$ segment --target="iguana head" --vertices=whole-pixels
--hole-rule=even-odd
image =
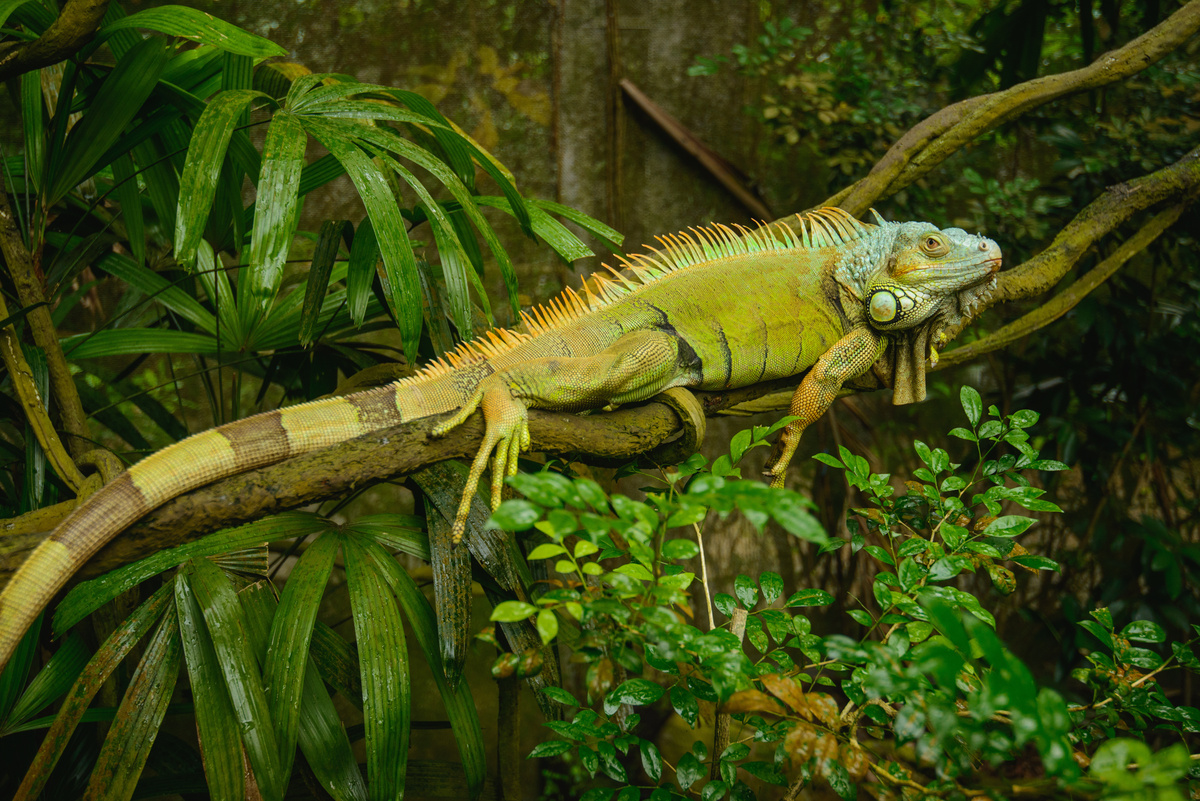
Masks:
[[[878,330],[889,331],[914,328],[940,312],[947,317],[964,314],[962,292],[990,284],[1001,263],[1001,252],[996,242],[981,236],[971,235],[958,228],[939,230],[926,223],[882,224],[894,226],[895,237],[889,254],[866,281],[863,299],[869,323]]]
[[[889,347],[875,370],[894,391],[894,402],[901,404],[922,400],[925,395],[925,362],[931,356],[936,360],[935,342],[940,347],[945,329],[964,323],[995,286],[995,275],[1001,264],[1001,250],[994,241],[956,228],[940,229],[926,222],[893,223],[876,216],[877,224],[868,227],[868,234],[853,242],[835,270],[835,277],[842,289],[842,306],[853,324],[865,324],[889,335]]]

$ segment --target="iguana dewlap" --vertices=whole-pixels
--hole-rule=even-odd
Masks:
[[[924,397],[923,364],[942,328],[961,321],[991,288],[1002,256],[992,240],[924,223],[862,223],[837,208],[825,208],[799,216],[792,228],[776,223],[754,231],[717,226],[659,239],[664,249],[622,261],[633,275],[592,276],[578,293],[569,289],[547,305],[523,314],[524,332],[497,330],[459,348],[413,376],[386,387],[261,414],[190,437],[144,459],[80,505],[25,562],[0,595],[0,668],[39,611],[90,556],[134,521],[167,500],[222,477],[323,448],[386,426],[458,410],[434,432],[444,434],[481,408],[487,432],[472,466],[453,535],[460,539],[470,499],[491,460],[493,507],[505,476],[515,474],[518,454],[529,445],[528,408],[578,411],[645,400],[673,386],[717,391],[808,372],[793,396],[790,413],[801,418],[786,429],[769,472],[779,486],[803,430],[826,410],[844,383],[864,373],[883,356],[906,386],[896,388],[900,402]]]

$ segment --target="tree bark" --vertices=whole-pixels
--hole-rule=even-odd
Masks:
[[[0,44],[0,82],[26,72],[53,64],[71,57],[90,41],[100,25],[109,5],[109,0],[68,0],[58,17],[37,40],[20,42],[8,42]]]

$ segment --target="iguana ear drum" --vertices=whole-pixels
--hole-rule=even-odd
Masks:
[[[897,296],[889,290],[883,289],[873,290],[868,296],[867,305],[871,319],[877,323],[885,324],[895,320],[899,310],[899,302]]]

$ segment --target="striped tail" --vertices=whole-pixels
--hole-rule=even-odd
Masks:
[[[250,417],[189,437],[143,459],[77,507],[25,561],[0,594],[0,671],[4,667],[31,623],[69,578],[97,551],[135,521],[172,498],[216,480],[330,446],[384,427],[455,408],[455,399],[446,396],[433,403],[421,403],[422,390],[395,384],[343,397],[320,400]],[[446,408],[413,408],[417,406],[433,406]]]

